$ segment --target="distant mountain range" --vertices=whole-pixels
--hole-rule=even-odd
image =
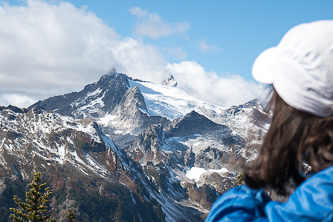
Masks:
[[[246,162],[253,160],[269,125],[271,117],[265,113],[257,98],[242,105],[230,107],[222,107],[195,99],[178,87],[175,79],[171,76],[160,84],[136,80],[112,70],[94,83],[88,85],[81,91],[52,97],[38,102],[24,110],[13,106],[0,107],[0,221],[7,221],[9,213],[8,208],[14,206],[12,199],[14,194],[24,198],[24,190],[36,171],[42,171],[42,180],[48,183],[53,190],[51,207],[52,215],[60,221],[64,220],[67,208],[72,208],[80,221],[203,221],[211,206],[218,196],[233,186],[233,181]]]

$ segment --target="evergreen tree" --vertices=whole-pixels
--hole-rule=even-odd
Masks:
[[[235,181],[234,182],[235,187],[236,186],[240,186],[244,184],[243,177],[242,173],[238,174]]]
[[[66,217],[68,220],[68,222],[76,222],[74,220],[76,217],[73,210],[72,209],[68,209],[68,213]]]
[[[20,207],[16,208],[10,208],[10,211],[14,213],[9,216],[13,221],[18,222],[23,222],[27,221],[32,222],[38,222],[42,221],[51,222],[55,222],[55,219],[51,219],[49,214],[47,210],[49,201],[49,195],[53,192],[51,192],[49,187],[45,188],[43,193],[41,193],[43,188],[46,186],[46,183],[40,184],[41,179],[40,178],[41,172],[34,173],[34,179],[30,186],[32,187],[29,192],[26,192],[26,202],[22,201],[14,195],[14,202]]]

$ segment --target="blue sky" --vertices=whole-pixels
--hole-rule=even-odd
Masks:
[[[252,79],[251,72],[252,63],[258,54],[268,47],[276,45],[287,30],[296,25],[301,23],[324,19],[333,19],[333,1],[293,0],[268,1],[264,0],[249,1],[243,0],[227,1],[223,0],[203,1],[184,0],[178,1],[173,0],[163,1],[136,1],[132,0],[126,1],[115,1],[109,0],[103,1],[75,0],[70,2],[79,7],[85,5],[93,12],[110,26],[115,28],[116,32],[123,36],[139,37],[133,31],[133,26],[137,18],[129,12],[131,7],[139,7],[149,13],[156,13],[164,20],[172,24],[179,22],[187,22],[190,26],[187,31],[181,34],[152,39],[148,37],[142,37],[144,43],[157,45],[161,47],[181,47],[186,53],[186,60],[193,60],[204,66],[208,70],[213,70],[221,75],[228,73],[236,73],[250,80]],[[203,52],[198,49],[199,42],[204,42],[212,47]],[[178,62],[182,60],[174,56],[167,55],[170,62]]]
[[[84,85],[95,81],[113,66],[130,76],[159,83],[170,74],[174,75],[182,88],[195,97],[216,104],[227,106],[240,104],[263,94],[263,87],[255,82],[251,75],[252,64],[257,56],[266,48],[277,45],[279,41],[286,31],[297,24],[325,19],[333,19],[333,1],[329,0],[313,1],[308,0],[252,1],[235,1],[215,0],[207,1],[185,0],[178,1],[172,0],[165,1],[149,0],[136,1],[132,0],[73,0],[69,1],[47,0],[4,0],[0,6],[0,59],[0,105],[9,105],[26,106],[40,99],[81,89]]]

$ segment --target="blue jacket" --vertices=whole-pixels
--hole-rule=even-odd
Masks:
[[[314,221],[333,221],[333,167],[330,167],[316,174],[301,184],[289,198],[286,203],[282,203],[273,201],[265,194],[263,190],[253,190],[244,185],[242,186],[233,188],[223,195],[214,203],[208,216],[205,222],[226,221],[253,221],[257,222],[268,221],[287,221],[294,222],[303,221],[307,222]]]

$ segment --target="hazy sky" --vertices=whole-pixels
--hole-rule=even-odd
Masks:
[[[132,77],[159,83],[172,73],[181,87],[196,97],[217,104],[227,106],[240,104],[261,95],[263,87],[254,82],[251,76],[252,63],[262,50],[277,44],[287,30],[300,23],[324,19],[333,19],[333,1],[303,0],[256,1],[196,0],[170,0],[166,1],[150,0],[109,0],[35,1],[14,0],[10,1],[2,1],[0,7],[0,105],[12,104],[22,107],[27,106],[40,99],[81,89],[87,84],[97,80],[115,65],[117,71],[125,73]]]

